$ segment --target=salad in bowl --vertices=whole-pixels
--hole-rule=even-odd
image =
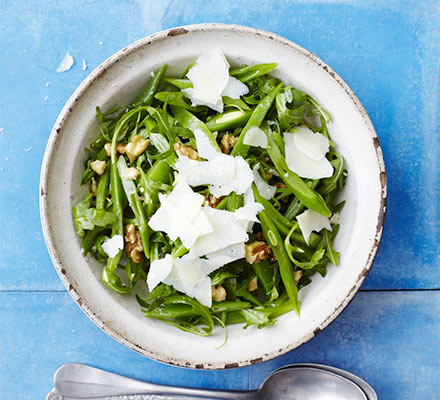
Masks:
[[[326,275],[328,264],[338,265],[338,254],[332,245],[339,228],[338,216],[344,204],[337,195],[345,184],[347,174],[343,160],[326,129],[331,117],[312,97],[272,76],[277,63],[267,63],[231,68],[220,47],[206,48],[194,63],[190,64],[180,76],[166,77],[167,64],[155,71],[133,103],[102,112],[98,106],[96,112],[100,132],[88,148],[85,169],[81,183],[90,187],[89,194],[72,208],[76,231],[82,239],[83,254],[90,254],[102,264],[102,282],[110,289],[122,295],[135,291],[138,282],[146,280],[148,290],[137,290],[136,298],[146,317],[157,319],[183,330],[202,336],[210,335],[215,325],[226,326],[232,324],[255,325],[260,328],[274,324],[277,317],[289,311],[300,313],[299,290],[310,283],[312,274]]]

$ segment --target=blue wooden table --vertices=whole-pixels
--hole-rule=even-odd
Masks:
[[[226,0],[80,0],[0,0],[0,219],[2,227],[0,234],[0,399],[43,399],[52,385],[52,375],[57,367],[66,362],[83,362],[129,376],[160,383],[205,387],[239,389],[256,388],[271,370],[291,362],[319,362],[346,369],[363,377],[375,387],[380,399],[440,399],[440,238],[439,234],[440,62],[440,1],[313,0],[291,1],[249,0],[238,2]],[[297,350],[272,361],[246,368],[224,371],[195,371],[164,365],[143,357],[120,345],[96,327],[76,306],[60,282],[46,250],[39,221],[38,189],[41,160],[52,125],[66,100],[87,74],[113,53],[136,39],[165,28],[200,22],[221,22],[248,25],[281,34],[315,53],[334,68],[353,89],[362,101],[376,128],[383,148],[389,181],[389,208],[383,240],[374,266],[360,293],[336,321],[318,336]],[[59,74],[55,71],[67,50],[76,62],[69,71]]]

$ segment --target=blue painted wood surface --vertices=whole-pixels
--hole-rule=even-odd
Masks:
[[[50,378],[57,366],[69,361],[85,362],[128,375],[157,382],[210,387],[255,388],[268,372],[289,362],[323,362],[359,373],[376,387],[381,399],[440,399],[436,384],[440,383],[439,291],[440,286],[439,183],[440,112],[439,91],[440,57],[440,3],[436,1],[310,0],[290,1],[168,0],[106,1],[0,0],[0,222],[0,399],[41,399],[50,387]],[[369,292],[361,293],[338,320],[311,342],[287,355],[264,364],[235,371],[212,372],[184,370],[160,364],[144,358],[121,346],[96,328],[79,310],[66,293],[53,268],[45,247],[39,220],[38,201],[38,183],[42,156],[52,126],[65,101],[88,73],[114,52],[137,39],[156,31],[180,25],[201,22],[218,22],[242,24],[272,31],[289,38],[315,53],[334,68],[354,90],[366,108],[376,128],[384,151],[389,183],[389,208],[383,240],[374,267],[364,286]],[[61,74],[54,72],[67,50],[74,56],[75,63],[71,70]],[[426,290],[414,292],[402,292],[397,289]],[[87,70],[82,70],[82,59],[87,61]]]
[[[139,379],[165,384],[234,389],[257,388],[269,372],[285,364],[300,362],[313,362],[331,365],[348,370],[361,376],[374,386],[381,400],[394,400],[435,399],[440,398],[436,391],[440,378],[440,313],[440,292],[361,292],[337,320],[312,340],[298,349],[279,358],[256,366],[224,371],[211,371],[191,370],[168,366],[148,359],[120,345],[88,320],[66,292],[34,292],[22,293],[0,293],[0,312],[3,320],[0,326],[1,349],[0,356],[0,399],[42,399],[51,387],[53,373],[60,364],[68,362],[81,362]]]

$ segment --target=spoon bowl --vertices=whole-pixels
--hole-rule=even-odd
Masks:
[[[298,368],[285,368],[275,371],[269,375],[263,383],[258,391],[256,399],[267,400],[300,400],[304,399],[317,400],[369,400],[365,393],[357,384],[341,375],[322,369],[307,367],[300,367]]]
[[[286,366],[274,371],[267,377],[258,390],[248,391],[226,391],[157,385],[128,378],[82,364],[71,363],[64,365],[57,370],[54,377],[54,389],[47,395],[47,400],[94,399],[116,396],[134,396],[133,399],[140,400],[152,397],[165,400],[182,399],[225,399],[248,400],[377,400],[374,390],[361,379],[349,373],[338,369],[314,364],[294,365]],[[356,380],[350,379],[352,375]],[[363,389],[367,387],[367,392]]]

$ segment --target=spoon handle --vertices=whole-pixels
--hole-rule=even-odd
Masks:
[[[74,363],[70,363],[64,365],[57,370],[54,377],[54,383],[56,392],[60,400],[72,398],[77,399],[114,398],[124,400],[129,398],[135,400],[163,400],[186,399],[227,399],[248,400],[255,399],[256,391],[228,391],[210,390],[180,387],[176,387],[154,384],[125,377],[82,364]]]

